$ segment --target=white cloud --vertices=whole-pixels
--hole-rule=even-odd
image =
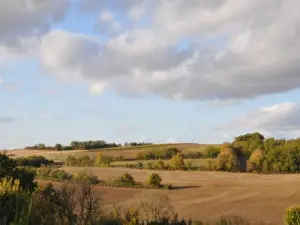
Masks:
[[[237,119],[231,123],[228,127],[232,127],[236,129],[248,129],[248,131],[258,131],[268,135],[274,134],[278,134],[283,133],[287,136],[294,136],[297,132],[299,136],[300,126],[300,120],[299,116],[300,112],[300,103],[290,102],[284,102],[272,106],[266,107],[261,108]]]
[[[33,0],[1,0],[0,3],[0,67],[3,67],[12,62],[18,60],[23,60],[31,56],[36,56],[39,43],[39,38],[50,30],[52,25],[62,20],[70,6],[71,0],[45,0],[41,1]]]
[[[120,24],[121,30],[111,36],[109,41],[104,44],[92,37],[60,31],[53,31],[43,37],[41,49],[41,57],[43,65],[47,70],[55,75],[70,79],[78,78],[89,82],[106,82],[119,93],[144,94],[153,94],[167,98],[178,99],[219,100],[226,100],[252,98],[257,96],[287,91],[299,88],[300,76],[296,75],[300,72],[299,57],[297,53],[300,49],[300,23],[299,0],[274,0],[256,1],[222,0],[203,1],[193,0],[187,4],[184,0],[168,1],[125,1],[120,4],[109,4],[106,0],[98,1],[91,0],[82,2],[83,8],[91,10],[99,7],[103,10],[101,18],[108,22],[118,22],[111,16],[116,12],[123,10],[130,14],[134,15],[133,11],[146,11],[145,15],[137,13],[136,18],[147,16],[150,24],[143,28],[136,26]],[[183,40],[189,40],[186,50],[178,51],[178,44]]]

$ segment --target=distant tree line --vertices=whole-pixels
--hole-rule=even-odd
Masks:
[[[59,151],[64,150],[79,150],[98,149],[104,148],[123,147],[121,146],[123,145],[112,142],[114,143],[108,143],[103,140],[98,140],[94,141],[73,141],[67,146],[63,146],[59,143],[54,146],[46,146],[45,144],[41,143],[32,146],[28,146],[24,149],[31,150],[55,150]],[[137,142],[125,142],[124,145],[126,147],[141,146],[146,145],[150,145],[153,143]]]

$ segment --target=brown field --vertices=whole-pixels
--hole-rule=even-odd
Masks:
[[[181,188],[172,191],[162,190],[154,190],[170,196],[173,205],[180,216],[188,218],[210,220],[214,220],[221,216],[230,216],[237,215],[242,216],[254,222],[258,222],[262,221],[273,224],[284,224],[283,221],[285,210],[289,205],[300,203],[300,175],[265,175],[234,173],[214,172],[204,172],[158,171],[163,179],[163,183],[169,183]],[[135,197],[139,198],[153,190],[123,188],[97,187],[97,191],[103,195],[104,203],[107,207],[117,203],[124,204],[128,204],[132,203]],[[120,175],[125,172],[129,172],[134,176],[137,181],[144,182],[152,171],[142,170],[135,170],[119,168],[85,168],[63,167],[64,170],[71,173],[79,171],[84,171],[95,174],[101,179],[109,179]]]

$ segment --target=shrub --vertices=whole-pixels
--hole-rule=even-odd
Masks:
[[[149,176],[148,181],[148,185],[152,187],[160,187],[161,185],[162,178],[158,175],[160,174],[154,173],[153,173]]]
[[[174,155],[170,161],[170,167],[173,169],[184,169],[185,166],[184,157],[182,154],[177,154],[175,157]]]
[[[73,156],[68,156],[66,160],[65,161],[65,165],[70,166],[92,166],[94,162],[88,155],[85,155],[81,156],[77,158]]]
[[[49,160],[42,156],[38,156],[34,155],[34,156],[25,157],[21,157],[16,159],[15,160],[17,166],[22,166],[37,167],[53,165],[54,163],[54,161],[53,160]]]
[[[96,158],[95,161],[95,165],[101,167],[109,167],[111,162],[112,162],[112,158],[111,157],[103,156],[103,154],[101,153],[99,153]]]
[[[300,206],[296,205],[298,206],[293,206],[289,207],[286,211],[285,220],[288,225],[299,225],[300,223]]]
[[[74,180],[76,182],[80,183],[84,182],[82,183],[94,184],[98,184],[99,182],[98,178],[97,177],[92,175],[88,175],[87,173],[83,172],[79,172],[74,174],[73,175],[72,180]]]
[[[211,159],[207,159],[205,162],[206,169],[212,171],[212,170],[216,170],[217,169],[217,165],[216,161]]]
[[[156,163],[155,168],[161,170],[163,170],[165,166],[165,165],[164,161],[160,160],[159,159]]]
[[[143,169],[144,165],[142,164],[144,163],[138,162],[136,167],[139,169]]]
[[[61,151],[62,149],[62,145],[58,143],[58,144],[55,145],[55,148],[57,151]]]
[[[47,180],[55,181],[60,182],[64,181],[69,180],[73,177],[64,171],[56,169],[53,169],[45,167],[40,167],[42,168],[37,169],[37,177],[38,179]]]
[[[146,165],[146,169],[151,170],[154,168],[153,163],[152,162],[148,162]]]
[[[117,186],[126,187],[134,186],[136,183],[132,175],[128,173],[126,173],[124,174],[113,181],[113,185]]]
[[[204,150],[205,154],[206,157],[209,158],[216,158],[220,152],[220,148],[218,148],[214,146],[210,146],[208,147]]]
[[[191,170],[192,168],[192,162],[188,160],[189,161],[186,161],[185,165],[186,169]]]

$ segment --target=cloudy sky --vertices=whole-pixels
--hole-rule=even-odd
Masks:
[[[244,132],[259,131],[267,136],[286,137],[300,137],[300,0],[101,0],[0,0],[0,148],[12,148],[39,143],[54,144],[58,142],[66,144],[73,140],[103,139],[122,143],[126,141],[219,143],[230,140],[235,136]]]

